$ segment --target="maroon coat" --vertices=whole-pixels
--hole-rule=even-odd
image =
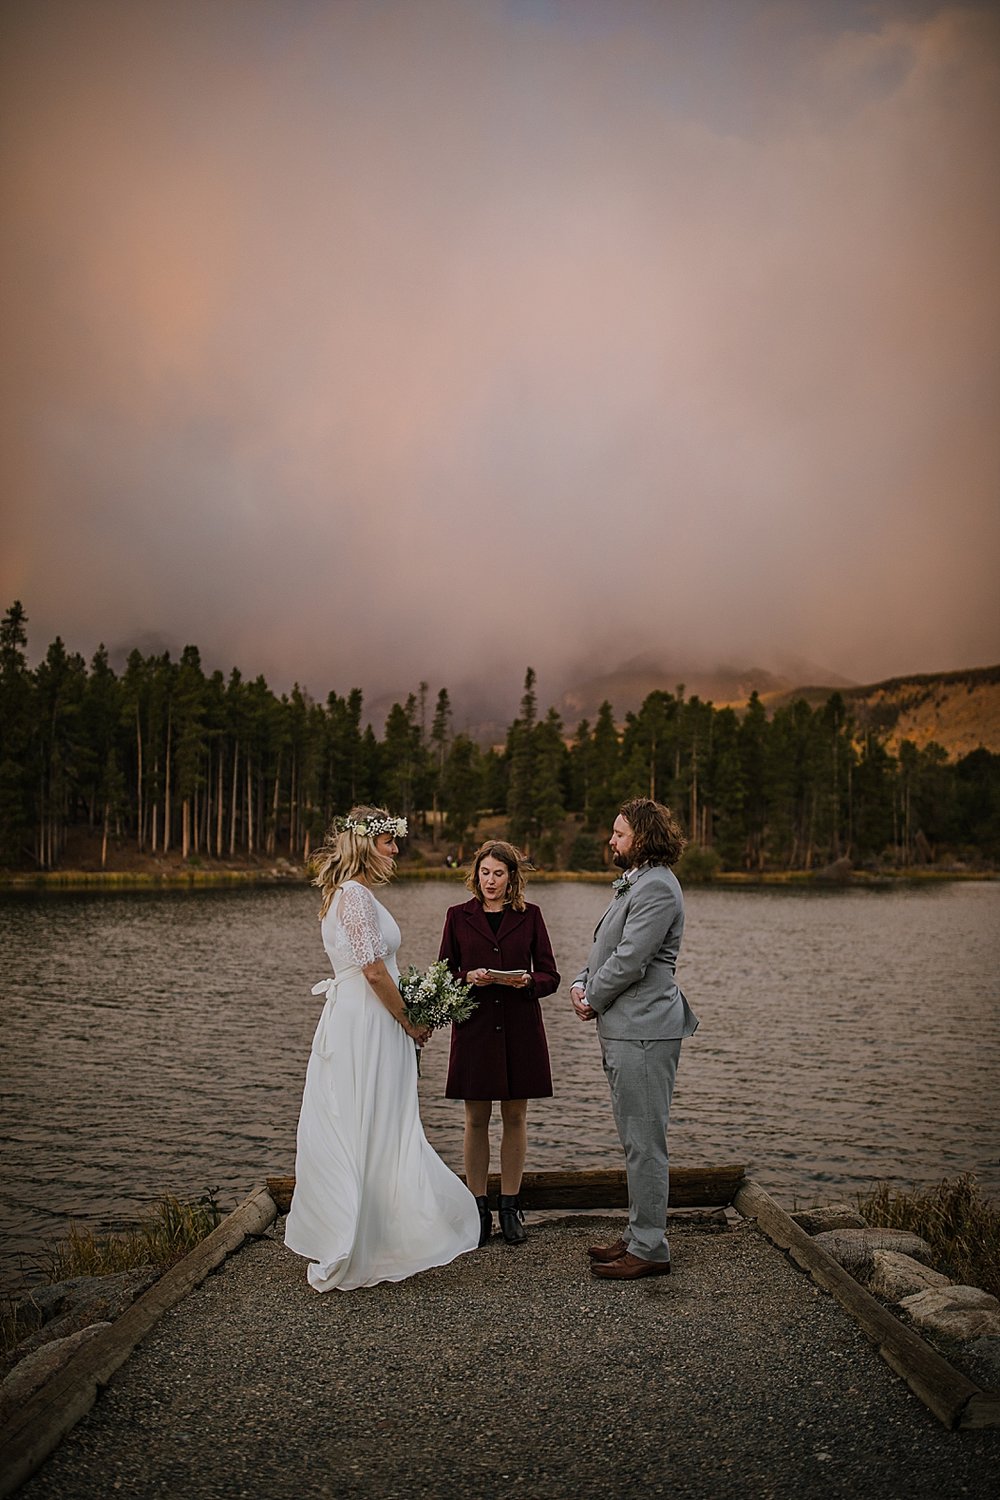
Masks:
[[[453,973],[462,980],[472,968],[525,969],[532,973],[532,982],[526,989],[500,985],[475,987],[479,1003],[469,1020],[453,1027],[445,1097],[478,1100],[497,1100],[552,1096],[553,1091],[547,1046],[539,999],[556,991],[560,981],[540,908],[528,903],[521,912],[506,908],[495,936],[478,899],[474,898],[447,911],[439,956],[447,961]]]

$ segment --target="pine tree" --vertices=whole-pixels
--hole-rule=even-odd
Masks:
[[[452,711],[447,688],[440,688],[430,734],[431,748],[430,757],[431,771],[430,778],[431,786],[432,816],[431,831],[433,844],[437,842],[444,770],[452,735]]]
[[[20,862],[31,838],[36,811],[30,752],[36,721],[33,682],[27,666],[27,618],[20,601],[15,601],[0,622],[0,863],[13,865]]]
[[[564,817],[564,787],[567,753],[563,738],[561,719],[554,708],[550,708],[544,720],[536,725],[533,734],[532,826],[538,835],[538,857],[549,866],[555,864],[557,853],[556,839]]]
[[[477,746],[467,735],[457,734],[451,742],[443,770],[441,785],[442,807],[446,814],[448,834],[457,842],[459,862],[464,858],[464,843],[471,828],[477,820],[483,788],[482,758]]]
[[[413,815],[420,764],[419,724],[415,721],[417,701],[411,693],[405,707],[397,703],[393,704],[386,720],[382,746],[384,793],[387,804],[393,813],[409,818]]]
[[[537,703],[535,691],[536,673],[528,666],[525,676],[519,716],[509,728],[507,742],[507,757],[509,764],[509,782],[507,794],[507,808],[511,840],[529,850],[531,838],[536,830],[534,789],[535,749],[534,733],[537,719]]]
[[[123,736],[122,721],[124,698],[123,685],[110,667],[107,650],[102,643],[94,654],[85,688],[82,715],[82,738],[84,742],[81,764],[86,768],[84,793],[88,803],[88,820],[92,828],[99,820],[101,828],[101,867],[106,867],[112,820],[118,832],[127,806],[126,784],[119,747]]]
[[[768,776],[767,751],[769,727],[765,710],[755,690],[751,695],[740,729],[739,746],[744,795],[743,818],[746,834],[743,862],[747,870],[761,870],[764,866],[768,818]]]
[[[737,715],[730,707],[716,712],[713,718],[711,744],[705,775],[703,794],[710,810],[706,846],[715,847],[725,864],[739,864],[745,845],[745,827],[743,815],[745,792],[739,745],[740,730]]]
[[[80,792],[81,752],[83,743],[81,719],[86,683],[86,666],[79,653],[68,653],[61,638],[57,636],[35,674],[38,736],[37,753],[34,759],[38,790],[38,818],[36,826],[36,859],[41,868],[54,868],[58,862],[67,829],[75,811],[74,803]]]
[[[604,699],[599,708],[593,735],[592,785],[590,797],[590,826],[609,831],[624,797],[623,782],[622,750],[610,702]]]

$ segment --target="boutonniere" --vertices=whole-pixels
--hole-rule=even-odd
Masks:
[[[616,900],[625,896],[630,886],[630,882],[627,873],[617,877],[612,884],[612,888]]]

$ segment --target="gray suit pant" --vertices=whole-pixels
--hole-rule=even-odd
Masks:
[[[602,1039],[603,1064],[610,1088],[614,1117],[625,1155],[629,1203],[628,1251],[648,1261],[669,1261],[670,1253],[665,1231],[669,1189],[669,1166],[667,1135],[669,1112],[681,1045],[681,1039],[636,1040]]]

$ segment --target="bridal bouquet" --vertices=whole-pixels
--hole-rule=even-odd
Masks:
[[[398,985],[404,1001],[407,1018],[413,1025],[435,1029],[469,1019],[479,1002],[469,986],[455,979],[446,961],[442,959],[434,962],[423,974],[412,965],[400,978]]]
[[[469,986],[456,980],[445,960],[437,960],[423,974],[413,966],[400,976],[399,987],[404,1003],[407,1019],[416,1026],[437,1029],[452,1023],[465,1021],[469,1018],[479,1003]],[[417,1046],[417,1071],[419,1077],[421,1047]]]

